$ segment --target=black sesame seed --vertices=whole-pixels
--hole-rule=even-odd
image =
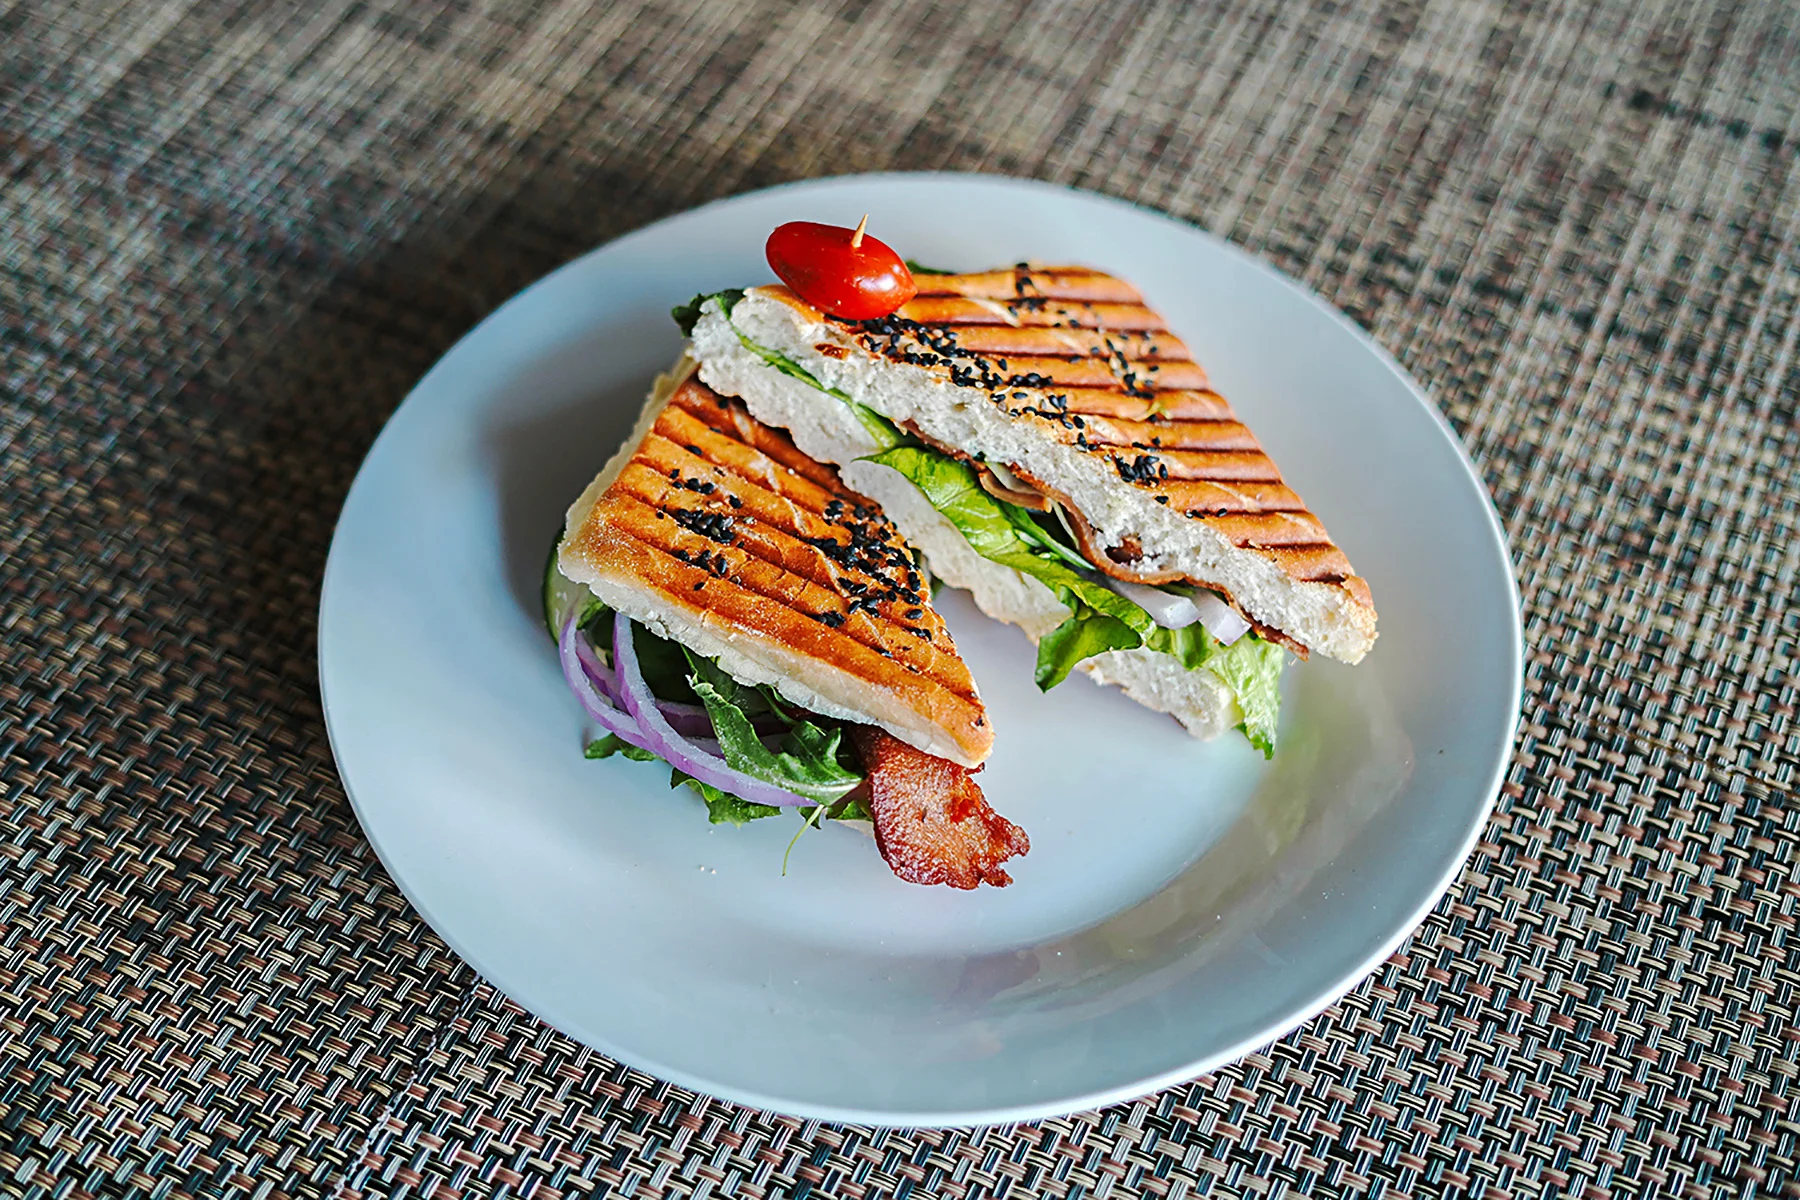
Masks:
[[[1122,457],[1114,457],[1115,466],[1123,481],[1135,483],[1148,483],[1157,477],[1156,472],[1159,465],[1155,457],[1150,455],[1137,455],[1129,461]],[[1166,476],[1166,467],[1162,467],[1163,475]]]
[[[669,512],[677,522],[692,532],[716,542],[732,544],[733,520],[725,514],[709,512],[699,509],[674,509]]]

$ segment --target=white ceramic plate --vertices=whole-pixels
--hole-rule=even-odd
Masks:
[[[1426,914],[1462,864],[1496,793],[1513,737],[1522,671],[1519,610],[1501,530],[1478,478],[1442,420],[1396,364],[1336,312],[1265,265],[1196,229],[1122,203],[1032,182],[957,175],[878,175],[804,183],[738,197],[657,223],[570,263],[481,322],[424,378],[378,439],[349,494],[331,549],[320,612],[320,676],[332,747],[360,820],[389,871],[425,919],[486,978],[529,1010],[608,1055],[685,1086],[766,1109],[836,1120],[902,1125],[992,1124],[1076,1111],[1143,1094],[1224,1064],[1317,1013],[1376,966]],[[866,211],[876,234],[915,260],[969,269],[1026,259],[1093,264],[1134,280],[1177,330],[1371,583],[1381,616],[1381,640],[1357,669],[1315,659],[1288,671],[1280,753],[1267,765],[1236,735],[1201,745],[1163,718],[1081,678],[1038,695],[1027,640],[948,592],[940,604],[987,700],[998,736],[984,791],[1033,840],[1008,889],[965,893],[899,883],[867,839],[844,827],[808,834],[780,874],[791,818],[718,828],[658,765],[582,758],[583,723],[539,618],[539,573],[566,506],[623,437],[650,381],[681,346],[668,308],[698,292],[769,280],[761,246],[772,227],[791,218],[850,224]]]

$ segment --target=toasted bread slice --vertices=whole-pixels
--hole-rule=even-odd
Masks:
[[[775,371],[738,336],[787,357],[813,377],[936,445],[998,465],[1064,504],[1095,567],[1117,578],[1151,584],[1187,581],[1218,591],[1263,633],[1303,654],[1313,649],[1353,664],[1367,653],[1377,633],[1371,591],[1188,352],[1130,284],[1094,270],[1023,266],[970,275],[919,275],[920,293],[892,317],[858,323],[828,317],[780,286],[750,289],[727,316],[712,301],[693,332],[704,378],[750,401],[786,391],[813,414],[809,429],[793,428],[798,443],[817,456],[845,463],[877,448],[801,380]]]
[[[844,486],[835,469],[802,455],[787,435],[754,420],[741,402],[721,396],[696,379],[686,359],[659,382],[631,437],[570,509],[557,561],[561,572],[625,616],[712,659],[741,682],[773,685],[788,701],[815,713],[882,728],[910,746],[969,768],[982,764],[994,738],[974,682],[927,595],[923,571],[878,506]]]

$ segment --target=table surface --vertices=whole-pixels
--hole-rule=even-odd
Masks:
[[[0,1192],[57,1198],[132,1191],[396,1194],[1061,1197],[1216,1194],[1795,1194],[1796,1178],[1796,613],[1800,360],[1800,15],[1791,5],[1433,0],[1071,4],[858,3],[84,2],[0,7],[0,1076]],[[780,1119],[689,1093],[607,1061],[540,1024],[478,980],[412,913],[361,835],[331,764],[315,688],[315,605],[330,530],[359,459],[412,382],[482,314],[557,264],[643,223],[716,197],[801,176],[887,168],[982,169],[1061,181],[1162,208],[1266,257],[1351,314],[1429,389],[1478,462],[1512,539],[1525,602],[1528,685],[1519,743],[1498,807],[1466,870],[1411,941],[1339,1005],[1231,1068],[1129,1105],[1013,1129],[885,1132]]]

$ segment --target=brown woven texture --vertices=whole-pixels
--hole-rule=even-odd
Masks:
[[[0,2],[0,961],[0,1193],[36,1198],[145,1193],[612,1196],[1767,1195],[1796,1193],[1796,636],[1800,159],[1800,13],[1786,3],[1255,0],[1250,3],[486,3]],[[715,197],[799,176],[880,168],[973,168],[1060,180],[1163,208],[1265,256],[1353,315],[1429,389],[1477,459],[1512,536],[1525,598],[1529,669],[1521,739],[1496,811],[1468,867],[1421,931],[1347,998],[1275,1045],[1207,1078],[1096,1114],[979,1132],[873,1131],[780,1119],[684,1092],[611,1063],[539,1024],[479,981],[413,914],[361,836],[327,752],[313,670],[316,595],[332,524],[361,455],[411,383],[487,310],[549,268],[642,223]]]

